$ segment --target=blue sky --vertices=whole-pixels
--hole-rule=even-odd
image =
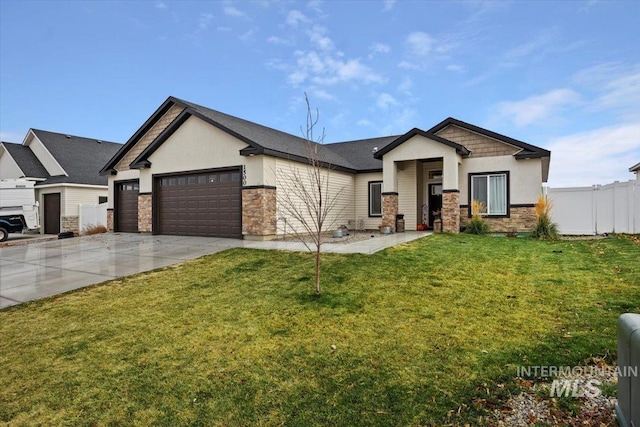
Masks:
[[[636,1],[480,1],[458,2],[363,1],[191,2],[186,1],[50,2],[0,0],[0,136],[4,141],[21,142],[30,127],[120,142],[125,142],[166,98],[172,95],[297,135],[305,119],[303,91],[308,93],[314,107],[318,107],[328,142],[404,133],[414,127],[426,129],[451,116],[553,151],[549,186],[588,185],[634,178],[627,170],[640,160],[640,3]]]

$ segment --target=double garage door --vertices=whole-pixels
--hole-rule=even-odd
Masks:
[[[231,169],[215,170],[197,173],[155,177],[153,199],[154,206],[153,213],[153,234],[205,236],[240,238],[242,221],[241,216],[241,171],[237,168]],[[135,204],[137,214],[137,196]],[[123,207],[118,206],[120,213]]]
[[[154,230],[155,234],[231,237],[236,238],[241,237],[241,174],[239,169],[235,169],[204,172],[195,174],[166,176],[156,178],[155,187],[156,206],[155,212],[157,216]]]

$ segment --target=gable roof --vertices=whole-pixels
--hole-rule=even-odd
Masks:
[[[640,172],[640,162],[635,165],[629,168],[629,172]]]
[[[2,144],[24,174],[24,177],[33,178],[46,178],[50,176],[46,170],[29,147],[16,143],[2,142]]]
[[[35,129],[30,130],[43,144],[68,175],[51,176],[47,175],[47,180],[36,185],[44,185],[62,183],[72,183],[92,185],[107,185],[107,179],[98,174],[100,167],[114,155],[122,145],[118,143]]]
[[[415,136],[421,136],[427,138],[445,145],[454,148],[459,155],[468,155],[471,153],[465,147],[449,140],[414,127],[413,129],[396,139],[391,143],[385,146],[385,147],[374,154],[374,158],[381,159],[383,155]]]
[[[190,116],[194,116],[232,135],[248,145],[240,151],[240,155],[263,154],[295,160],[306,161],[308,153],[307,140],[303,138],[224,113],[190,102],[174,97],[169,97],[143,125],[105,165],[99,172],[103,175],[116,173],[115,166],[124,156],[165,113],[174,105],[182,106],[185,110],[177,116],[131,164],[131,168],[149,167],[150,163],[149,158]],[[365,160],[362,155],[362,151],[355,151],[351,148],[346,149],[341,145],[346,143],[319,144],[319,156],[320,160],[337,168],[353,172],[359,171],[361,168],[379,170],[383,169],[381,163],[371,156]],[[362,147],[366,145],[379,146],[392,140],[397,137],[384,137],[350,142]]]
[[[150,157],[189,117],[195,116],[244,142],[248,145],[240,151],[240,155],[248,155],[263,154],[300,161],[307,161],[308,148],[306,139],[202,106],[194,103],[170,96],[164,102],[105,165],[100,171],[100,175],[116,174],[116,165],[173,106],[180,106],[184,109],[129,165],[132,170],[151,166]],[[543,149],[452,118],[449,118],[427,131],[415,128],[402,135],[365,139],[335,143],[319,144],[319,159],[341,170],[352,172],[382,171],[382,155],[414,136],[419,135],[453,148],[461,155],[469,155],[470,151],[464,146],[434,134],[447,126],[453,124],[522,149],[514,155],[518,159],[550,156],[550,152]],[[378,149],[374,156],[373,148]]]
[[[531,158],[550,157],[550,151],[541,148],[503,135],[457,119],[449,117],[436,125],[427,131],[429,133],[435,134],[450,125],[454,125],[470,131],[499,141],[522,149],[514,155],[518,159]]]

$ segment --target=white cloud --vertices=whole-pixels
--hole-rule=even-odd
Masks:
[[[286,18],[286,22],[289,26],[294,27],[298,27],[298,25],[303,24],[309,23],[310,21],[303,13],[297,10],[292,10],[290,11],[289,11]]]
[[[323,11],[320,6],[321,6],[322,2],[323,4],[322,0],[312,0],[308,2],[307,7],[317,12],[318,13],[323,13]]]
[[[239,39],[244,42],[247,42],[252,40],[257,31],[257,30],[253,28],[251,29],[250,29],[244,33],[238,36]]]
[[[214,15],[209,13],[203,13],[199,15],[197,28],[199,31],[203,31],[207,30],[211,23],[214,17]]]
[[[327,31],[326,28],[319,26],[315,26],[307,33],[312,44],[313,44],[320,49],[325,50],[334,50],[334,45],[332,41],[326,34]]]
[[[409,70],[420,70],[422,67],[420,65],[407,61],[401,61],[397,66],[402,69]]]
[[[412,95],[411,89],[412,90],[414,84],[411,78],[405,76],[402,81],[398,87],[398,90],[403,93],[407,95]]]
[[[392,48],[388,45],[383,43],[376,43],[371,46],[370,45],[369,52],[370,50],[369,58],[373,58],[376,54],[385,54],[390,52]]]
[[[553,187],[574,186],[587,186],[595,184],[607,184],[615,180],[624,181],[634,178],[627,170],[640,160],[640,122],[609,126],[585,132],[560,137],[552,139],[542,146],[552,151],[550,170],[549,186]]]
[[[389,11],[392,10],[395,5],[397,1],[398,0],[384,0],[383,3],[383,12]]]
[[[578,71],[573,77],[572,81],[588,90],[596,90],[596,97],[588,106],[589,111],[611,110],[620,113],[624,119],[636,118],[640,109],[640,63],[630,66],[617,63],[604,63]]]
[[[446,67],[447,72],[448,71],[461,73],[465,71],[464,67],[460,65],[456,64],[451,64]]]
[[[396,99],[391,95],[387,93],[381,93],[378,97],[376,102],[376,106],[380,109],[385,111],[389,109],[390,106],[394,106],[398,105],[398,103]]]
[[[500,102],[497,106],[498,114],[502,117],[511,120],[518,126],[526,126],[547,118],[557,113],[567,106],[578,103],[581,99],[580,95],[576,92],[570,89],[563,88],[554,90],[541,95],[533,96],[520,101],[510,101]]]
[[[540,52],[549,45],[557,40],[557,32],[552,29],[548,29],[543,32],[531,40],[514,47],[505,53],[506,62],[515,61],[523,57],[527,57]]]
[[[365,127],[373,127],[374,125],[374,123],[367,119],[361,119],[356,122],[356,123],[358,126]]]
[[[319,86],[325,86],[343,83],[379,83],[385,81],[384,77],[367,66],[361,63],[359,58],[346,59],[342,52],[336,50],[334,43],[326,34],[326,28],[316,26],[307,33],[312,49],[306,51],[300,50],[294,52],[295,64],[290,67],[287,81],[294,86],[298,86],[306,82]]]
[[[164,9],[168,7],[166,3],[164,2],[165,1],[159,0],[155,2],[155,7],[159,9]]]
[[[223,12],[226,16],[238,18],[247,18],[247,16],[245,13],[233,6],[226,6],[223,8]]]
[[[282,45],[289,46],[293,45],[293,41],[289,40],[276,36],[271,36],[267,38],[267,42],[276,45]]]
[[[230,32],[232,28],[224,26],[219,26],[215,29],[220,32]]]
[[[428,55],[431,51],[435,43],[435,39],[427,33],[421,32],[413,32],[407,36],[406,43],[409,49],[410,53],[420,56],[424,56]]]
[[[310,90],[310,94],[315,98],[327,100],[333,100],[336,98],[335,97],[323,89],[315,87],[311,87]]]

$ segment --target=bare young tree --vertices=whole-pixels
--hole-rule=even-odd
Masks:
[[[300,128],[306,141],[306,158],[308,162],[307,166],[299,167],[292,165],[286,174],[276,170],[276,180],[278,187],[278,201],[280,210],[282,214],[294,220],[288,225],[285,221],[285,233],[289,232],[302,242],[309,251],[315,255],[315,294],[320,295],[321,248],[323,241],[323,233],[335,225],[335,221],[341,212],[337,204],[343,189],[330,193],[330,172],[332,168],[331,163],[322,158],[322,146],[325,136],[324,128],[318,138],[314,139],[314,132],[319,120],[319,111],[312,111],[308,97],[305,92],[305,98],[307,109],[306,129]]]

